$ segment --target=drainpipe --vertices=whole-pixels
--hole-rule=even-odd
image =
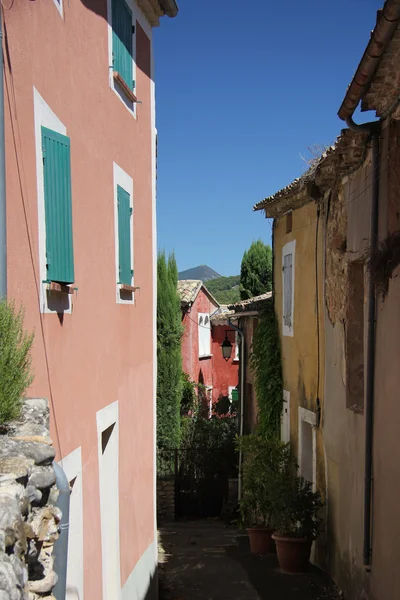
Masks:
[[[56,542],[54,548],[54,570],[57,575],[58,579],[53,591],[53,595],[58,600],[65,600],[66,596],[67,563],[68,555],[68,542],[69,522],[70,500],[70,489],[68,480],[64,471],[59,464],[54,461],[53,466],[56,478],[56,485],[59,491],[59,495],[57,500],[56,505],[62,512],[62,517],[59,526],[59,537]]]
[[[373,468],[373,441],[374,407],[375,365],[376,312],[376,289],[371,277],[369,277],[367,290],[368,302],[367,344],[366,355],[366,396],[365,419],[365,472],[364,495],[364,529],[363,552],[363,565],[369,568],[371,564],[371,519]],[[380,165],[380,148],[379,139],[380,123],[376,122],[360,125],[355,124],[352,117],[347,117],[346,123],[350,129],[360,132],[370,132],[372,142],[372,193],[370,213],[370,249],[371,255],[375,254],[378,244],[379,187]]]
[[[5,174],[5,143],[4,120],[4,77],[3,54],[3,38],[2,11],[0,6],[0,298],[6,298],[7,294],[7,259],[6,236],[6,197]]]
[[[240,438],[244,437],[243,436],[244,424],[244,388],[245,376],[244,367],[245,359],[245,343],[244,332],[239,328],[232,323],[230,319],[228,319],[229,325],[239,334],[241,338],[240,351],[240,411],[239,434]],[[242,491],[242,452],[240,449],[239,454],[239,461],[238,484],[238,500],[241,501]]]

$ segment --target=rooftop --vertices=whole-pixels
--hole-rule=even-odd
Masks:
[[[334,144],[325,150],[319,158],[314,161],[309,169],[303,175],[272,195],[265,198],[252,207],[254,211],[264,210],[266,218],[279,217],[306,204],[311,201],[319,198],[331,186],[338,176],[343,176],[361,164],[364,157],[365,144],[368,134],[361,135],[345,128],[341,133]]]

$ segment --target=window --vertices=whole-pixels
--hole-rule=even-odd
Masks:
[[[239,359],[239,335],[237,331],[235,333],[235,343],[234,356],[233,360],[238,361]]]
[[[135,89],[134,70],[135,28],[132,10],[124,0],[111,0],[112,38],[112,67],[114,80],[120,87],[130,101],[136,101],[133,91]]]
[[[41,126],[42,140],[43,170],[45,217],[46,245],[46,280],[64,284],[74,283],[74,267],[72,221],[71,179],[70,160],[70,139],[66,136]]]
[[[133,179],[115,163],[113,163],[114,177],[114,221],[115,243],[115,273],[116,299],[117,303],[126,304],[134,304],[134,223],[133,200]]]
[[[132,212],[131,201],[129,193],[117,184],[118,227],[118,248],[119,270],[119,278],[118,283],[123,285],[132,286],[132,279],[134,274],[131,261],[132,257],[131,244],[131,226]]]
[[[198,329],[199,351],[199,357],[211,355],[211,338],[210,319],[208,313],[198,313]]]
[[[282,256],[283,288],[282,297],[283,295],[283,335],[289,336],[293,336],[293,324],[294,302],[294,268],[295,246],[295,240],[287,244],[283,247]]]

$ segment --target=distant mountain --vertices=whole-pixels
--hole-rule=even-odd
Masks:
[[[204,282],[221,277],[222,276],[209,267],[205,265],[201,265],[194,268],[188,269],[179,273],[178,276],[179,280],[191,279],[195,279],[200,280]]]

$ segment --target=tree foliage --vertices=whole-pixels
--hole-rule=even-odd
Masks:
[[[243,257],[241,265],[240,282],[240,296],[242,300],[263,294],[272,290],[272,250],[270,246],[262,242],[262,240],[252,241],[249,250],[245,251]]]
[[[13,302],[1,300],[0,305],[0,424],[6,423],[18,417],[24,393],[33,380],[30,352],[34,336],[25,332],[23,325],[24,313],[22,308],[17,311]]]
[[[183,382],[182,374],[181,339],[183,331],[181,320],[180,300],[177,291],[178,272],[175,258],[172,254],[166,260],[165,251],[158,254],[157,268],[158,276],[157,307],[157,357],[158,361],[157,382],[157,444],[172,447],[178,447],[180,442],[180,408]]]
[[[219,303],[224,304],[232,304],[240,300],[239,283],[240,285],[240,275],[232,276],[226,277],[222,276],[216,279],[210,280],[205,283],[206,287]]]
[[[267,304],[260,316],[259,322],[253,337],[251,361],[251,366],[254,374],[256,398],[257,398],[259,431],[261,435],[268,439],[278,438],[280,431],[280,422],[283,406],[283,387],[279,333],[272,298]]]

